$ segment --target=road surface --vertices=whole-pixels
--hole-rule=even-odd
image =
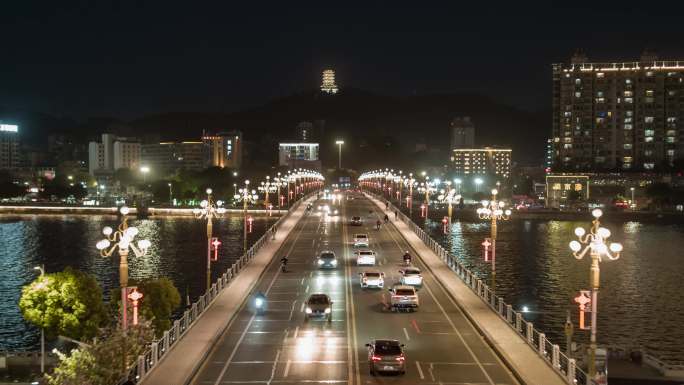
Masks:
[[[384,225],[380,231],[374,229],[375,222],[381,214],[370,201],[356,193],[355,199],[333,204],[329,201],[321,200],[315,203],[313,212],[302,220],[281,249],[279,256],[289,255],[288,272],[282,273],[276,257],[256,287],[268,297],[268,309],[264,315],[255,315],[250,300],[241,310],[209,354],[192,381],[193,385],[246,384],[444,384],[497,385],[518,383],[442,288],[414,257],[414,265],[423,270],[424,284],[419,293],[421,308],[415,313],[394,313],[387,310],[388,288],[399,279],[402,256],[407,249],[415,254],[392,226]],[[406,345],[406,375],[370,375],[366,345],[372,337],[397,339]],[[385,289],[360,289],[358,274],[369,267],[356,267],[351,239],[355,233],[368,233],[371,248],[377,252],[376,269],[385,273]],[[333,299],[333,320],[329,323],[324,320],[304,321],[304,302],[311,293],[326,293]],[[333,250],[339,259],[338,269],[322,271],[315,264],[315,257],[322,250]],[[315,209],[324,203],[339,209],[340,216],[327,217]],[[362,227],[349,226],[349,219],[355,215],[361,216],[365,222]]]

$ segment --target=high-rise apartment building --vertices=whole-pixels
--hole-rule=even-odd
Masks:
[[[10,124],[0,124],[0,169],[7,170],[15,169],[21,166],[21,161],[19,149],[18,126]]]
[[[450,124],[451,140],[451,149],[466,148],[475,148],[475,128],[473,123],[469,117],[459,117],[453,119]]]
[[[321,91],[331,94],[336,94],[338,91],[338,87],[335,82],[335,74],[334,70],[330,69],[323,70],[322,78]]]
[[[675,158],[684,158],[684,61],[660,61],[651,54],[645,54],[636,62],[591,63],[582,55],[575,55],[569,64],[553,64],[553,122],[552,139],[553,143],[552,160],[554,171],[618,169],[628,171],[651,171],[672,164]]]
[[[497,176],[503,178],[509,178],[511,170],[511,149],[505,149],[487,147],[483,148],[459,149],[452,149],[452,158],[455,175],[466,176]]]
[[[232,131],[230,132],[222,132],[214,134],[209,134],[205,133],[202,138],[205,148],[205,165],[208,167],[216,167],[238,169],[241,167],[243,148],[242,132],[238,131]]]
[[[178,170],[199,171],[205,168],[205,146],[203,142],[199,141],[185,141],[183,142],[164,142],[152,144],[146,144],[142,145],[141,153],[142,159],[141,164],[149,167],[154,173],[160,177],[164,177],[175,174]]]
[[[112,134],[101,134],[102,142],[89,142],[89,172],[91,175],[102,174],[112,174],[116,169],[127,168],[133,170],[140,168],[141,146],[138,140],[133,138],[118,137]]]

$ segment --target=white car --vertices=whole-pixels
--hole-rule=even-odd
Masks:
[[[360,282],[361,288],[367,288],[371,287],[378,288],[384,288],[384,273],[377,271],[366,271],[359,274],[360,278]]]
[[[420,286],[423,284],[423,278],[420,269],[413,267],[409,267],[399,270],[401,277],[400,281],[401,285]]]
[[[374,251],[370,250],[359,250],[355,252],[357,262],[357,266],[363,265],[367,265],[374,266],[375,264],[376,259],[376,255]]]
[[[413,286],[401,285],[395,285],[393,288],[389,289],[391,295],[390,298],[390,307],[392,311],[403,310],[412,311],[416,311],[419,306],[419,299],[415,289]]]
[[[367,234],[355,234],[354,237],[354,246],[357,247],[362,247],[360,246],[368,247],[369,245],[369,239]]]

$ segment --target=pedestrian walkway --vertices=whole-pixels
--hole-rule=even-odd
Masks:
[[[189,382],[223,332],[229,325],[234,316],[261,276],[289,235],[305,214],[306,204],[314,198],[311,198],[301,204],[279,225],[275,238],[260,249],[251,261],[230,283],[216,298],[197,320],[190,330],[186,332],[182,339],[173,345],[171,350],[151,371],[141,383],[145,385],[184,385]]]
[[[395,220],[392,224],[417,253],[420,258],[456,301],[510,368],[520,379],[524,383],[530,385],[563,385],[568,383],[550,366],[503,320],[464,283],[403,221]],[[389,213],[385,203],[367,194],[366,195],[381,211]]]

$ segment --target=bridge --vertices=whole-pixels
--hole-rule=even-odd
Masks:
[[[448,258],[447,253],[412,226],[407,218],[401,217],[375,230],[375,221],[384,216],[385,205],[371,197],[357,194],[350,200],[343,200],[338,206],[339,216],[325,216],[315,207],[331,201],[314,201],[314,211],[308,214],[302,204],[281,220],[275,238],[252,255],[244,268],[201,304],[202,310],[179,336],[179,329],[168,334],[146,355],[141,357],[136,372],[143,385],[227,384],[473,384],[558,384],[585,383],[573,366],[575,361],[564,359],[557,346],[551,345],[533,328],[531,339],[525,336],[529,328],[508,306],[494,305],[483,284]],[[415,256],[414,265],[422,270],[423,284],[419,289],[420,307],[416,313],[389,312],[387,287],[399,281],[402,256],[407,249]],[[406,375],[371,375],[366,343],[375,338],[397,339],[406,345]],[[356,266],[352,238],[355,233],[368,233],[370,240],[369,247],[378,253],[375,268],[385,274],[386,289],[361,289],[358,274],[370,268]],[[305,321],[305,301],[312,293],[324,293],[332,298],[332,321],[316,320]],[[322,271],[315,263],[315,256],[322,250],[333,250],[340,261],[336,269]],[[269,306],[263,315],[257,315],[251,307],[253,294],[259,291],[266,294]],[[289,257],[288,270],[282,273],[278,261],[283,254]],[[349,226],[351,216],[360,216],[364,223],[361,227]]]

